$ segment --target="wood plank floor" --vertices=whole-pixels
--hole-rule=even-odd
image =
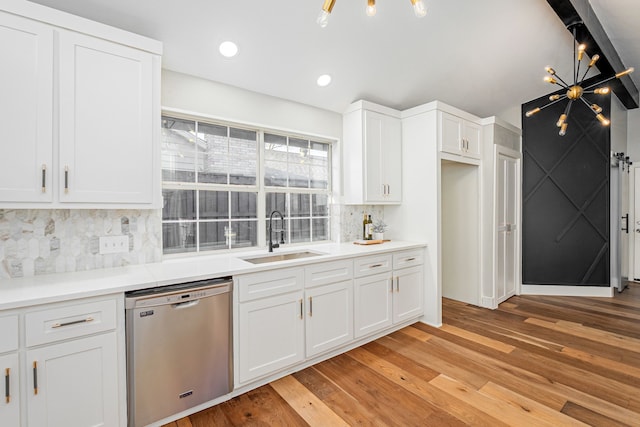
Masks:
[[[592,298],[521,296],[511,298],[493,312],[450,300],[443,300],[443,327],[439,329],[418,323],[368,344],[279,380],[209,409],[166,425],[170,427],[248,426],[462,426],[563,426],[568,425],[619,426],[640,426],[640,285],[631,283],[630,288],[612,298]]]

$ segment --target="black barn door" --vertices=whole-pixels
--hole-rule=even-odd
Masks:
[[[599,123],[593,112],[580,101],[575,102],[570,113],[566,135],[560,138],[556,124],[566,105],[566,101],[555,104],[528,118],[524,116],[524,112],[548,102],[548,98],[544,97],[523,105],[523,150],[522,271],[524,284],[610,286],[609,223],[610,130]],[[610,117],[610,98],[599,97],[598,102],[606,117]]]

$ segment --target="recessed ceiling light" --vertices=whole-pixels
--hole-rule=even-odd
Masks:
[[[317,80],[317,85],[321,87],[323,87],[328,86],[331,82],[331,76],[327,74],[322,74],[324,75],[319,76]]]
[[[222,55],[228,58],[234,57],[238,52],[238,46],[234,43],[230,41],[224,41],[226,42],[221,43],[219,47],[219,50]]]

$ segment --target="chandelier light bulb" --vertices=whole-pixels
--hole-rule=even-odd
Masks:
[[[423,0],[411,0],[416,17],[423,17],[427,14],[427,10]]]
[[[602,108],[598,105],[597,104],[593,104],[592,103],[591,108],[594,112],[598,114],[602,112]]]
[[[535,114],[537,113],[542,109],[538,107],[536,108],[535,108],[526,112],[526,117],[530,117]]]
[[[560,136],[562,136],[566,135],[566,133],[568,125],[565,121],[561,126],[559,133]]]
[[[368,0],[368,2],[365,12],[366,10],[366,15],[370,17],[375,16],[377,11],[375,3],[375,0]]]
[[[555,84],[558,82],[553,77],[549,76],[545,76],[544,79],[544,81],[549,83],[551,84]]]
[[[588,66],[589,68],[593,67],[598,60],[599,60],[600,56],[597,54],[595,54],[591,59],[591,60]]]
[[[555,75],[556,73],[556,71],[551,67],[548,66],[544,69],[551,75]]]
[[[635,71],[633,67],[629,67],[629,68],[619,73],[617,73],[615,77],[618,78],[619,78],[626,75],[630,74]]]
[[[557,127],[562,127],[566,120],[567,116],[566,114],[561,114],[561,115],[558,120],[556,124]]]
[[[610,93],[610,88],[608,87],[604,87],[602,88],[598,88],[594,90],[594,94],[602,95],[606,95]]]
[[[583,57],[584,53],[586,49],[586,45],[584,44],[580,44],[578,47],[578,61],[581,61]]]
[[[549,100],[551,101],[555,101],[559,99],[560,97],[560,95],[558,94],[553,95],[549,96]]]
[[[596,115],[596,117],[604,127],[610,125],[610,120],[600,113]]]
[[[328,24],[328,20],[334,6],[336,0],[325,0],[323,4],[322,9],[318,17],[316,22],[320,25],[321,28],[325,28]]]

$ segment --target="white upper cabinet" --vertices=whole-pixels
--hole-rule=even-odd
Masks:
[[[400,204],[402,200],[402,174],[401,170],[402,154],[402,133],[399,112],[394,110],[364,101],[358,101],[350,106],[343,116],[343,140],[344,202],[348,204],[365,204],[369,203],[384,204]]]
[[[160,125],[160,43],[140,36],[25,2],[0,7],[0,52],[4,63],[0,70],[0,113],[4,119],[0,130],[0,208],[158,208],[161,204],[159,139]]]
[[[0,12],[0,55],[2,62],[0,70],[0,115],[2,122],[0,129],[0,203],[5,201],[24,202],[52,202],[53,117],[53,29],[47,25]]]
[[[481,159],[481,126],[477,124],[440,110],[439,114],[440,124],[440,151],[448,153],[477,159]]]
[[[153,58],[149,53],[99,39],[67,31],[60,31],[60,166],[58,173],[61,184],[60,200],[66,202],[97,203],[152,203],[155,174],[153,170],[154,147],[153,134]]]

